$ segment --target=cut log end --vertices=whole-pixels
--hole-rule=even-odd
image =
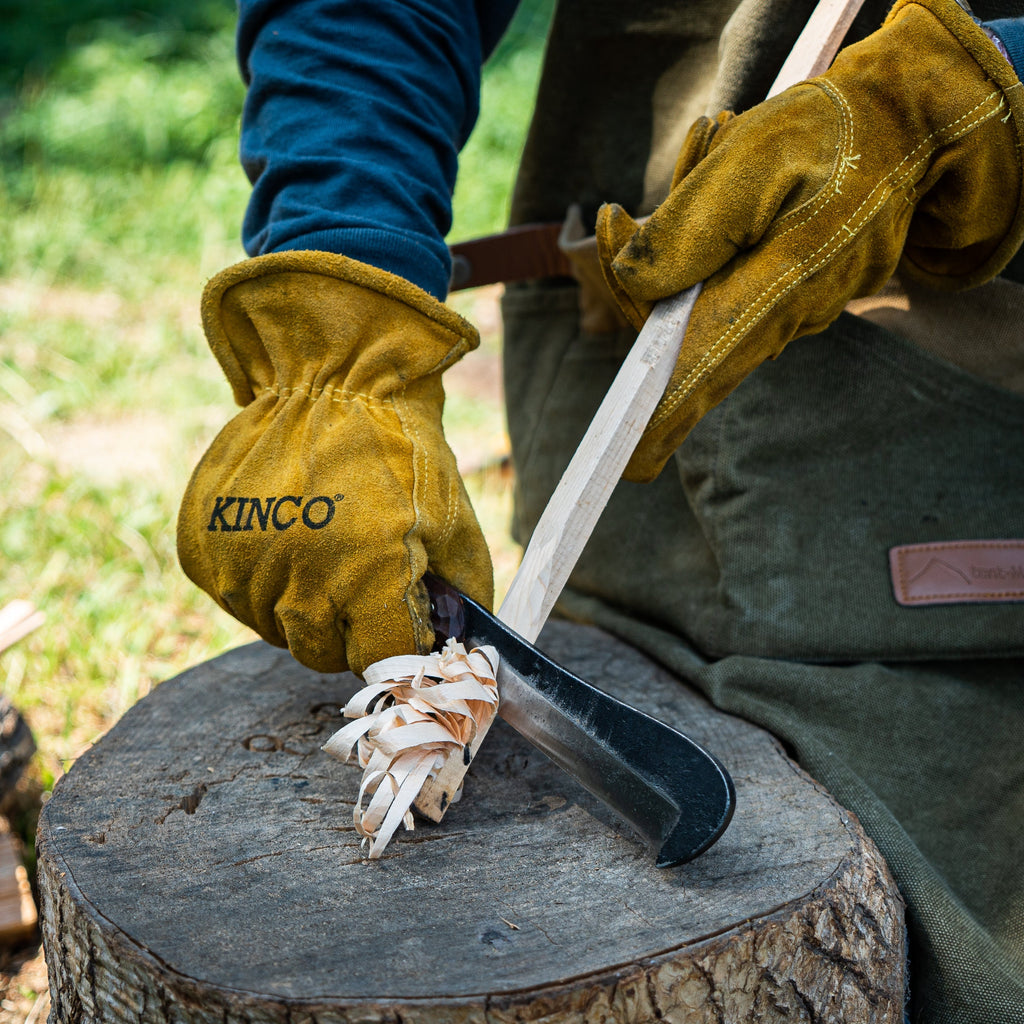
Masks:
[[[52,1024],[211,1024],[225,1020],[285,1024],[314,1020],[342,1024],[522,1022],[685,1020],[690,1024],[901,1023],[905,955],[902,904],[884,864],[855,821],[787,759],[766,732],[713,710],[659,667],[597,630],[560,623],[549,626],[541,645],[550,656],[627,702],[638,701],[721,757],[737,783],[737,814],[719,844],[678,871],[658,871],[645,847],[596,801],[500,721],[474,761],[471,797],[443,822],[399,837],[378,861],[366,862],[347,816],[361,771],[322,754],[338,709],[360,686],[353,676],[320,676],[264,644],[242,648],[157,687],[61,779],[40,821],[38,850],[44,939],[53,997]]]

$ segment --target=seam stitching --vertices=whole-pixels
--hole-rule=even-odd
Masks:
[[[314,402],[324,398],[330,401],[340,403],[356,401],[360,401],[371,404],[382,405],[390,404],[390,397],[379,397],[350,390],[340,387],[325,387],[317,388],[311,383],[304,383],[293,387],[278,385],[264,385],[259,390],[259,394],[268,393],[283,398],[304,395],[307,400]]]

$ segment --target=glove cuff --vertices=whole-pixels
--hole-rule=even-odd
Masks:
[[[339,254],[310,251],[286,251],[248,259],[223,270],[206,284],[201,303],[202,322],[208,342],[231,385],[238,405],[247,405],[261,388],[282,383],[298,366],[306,376],[311,369],[320,380],[351,365],[363,354],[373,363],[386,352],[399,376],[414,377],[442,371],[479,345],[479,334],[470,323],[422,289],[403,278]]]

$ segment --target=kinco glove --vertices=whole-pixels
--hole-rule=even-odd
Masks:
[[[205,332],[243,410],[218,435],[192,475],[178,518],[178,551],[183,570],[229,612],[276,646],[287,646],[299,661],[319,671],[362,670],[384,656],[428,650],[433,640],[427,594],[420,580],[428,567],[488,607],[493,597],[490,555],[442,431],[442,372],[479,343],[476,331],[458,315],[405,280],[338,255],[290,251],[259,257],[225,270],[206,286],[202,308]]]
[[[1024,141],[1024,86],[987,36],[953,0],[898,0],[880,31],[841,52],[827,74],[794,87],[739,116],[724,115],[695,124],[680,154],[670,195],[641,228],[618,206],[601,207],[597,230],[603,270],[623,311],[639,329],[655,302],[705,280],[672,379],[624,475],[633,480],[652,480],[697,421],[766,358],[775,358],[794,337],[823,330],[853,298],[876,292],[898,268],[942,288],[965,288],[982,283],[1000,271],[1024,238],[1022,148]]]

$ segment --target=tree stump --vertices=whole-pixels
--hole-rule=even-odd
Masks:
[[[29,727],[20,714],[5,695],[0,694],[0,804],[15,786],[36,749],[35,742]]]
[[[7,815],[17,810],[18,795],[15,790],[25,768],[36,750],[34,739],[27,723],[5,695],[0,694],[0,949],[15,946],[34,937],[36,933],[37,913],[27,872],[24,866],[21,840],[14,833]]]
[[[451,1024],[523,1022],[901,1022],[905,952],[902,904],[885,864],[854,818],[790,761],[766,732],[720,712],[631,648],[592,628],[553,623],[539,645],[582,677],[681,728],[719,756],[735,777],[739,809],[725,835],[708,853],[679,869],[658,871],[649,850],[594,799],[499,720],[472,767],[463,800],[439,824],[399,833],[380,861],[364,861],[350,819],[361,771],[326,757],[319,747],[342,722],[337,711],[359,684],[351,674],[323,676],[300,667],[288,654],[259,643],[230,652],[159,686],[127,714],[59,783],[40,820],[38,851],[53,1024],[132,1022],[155,1024]]]

